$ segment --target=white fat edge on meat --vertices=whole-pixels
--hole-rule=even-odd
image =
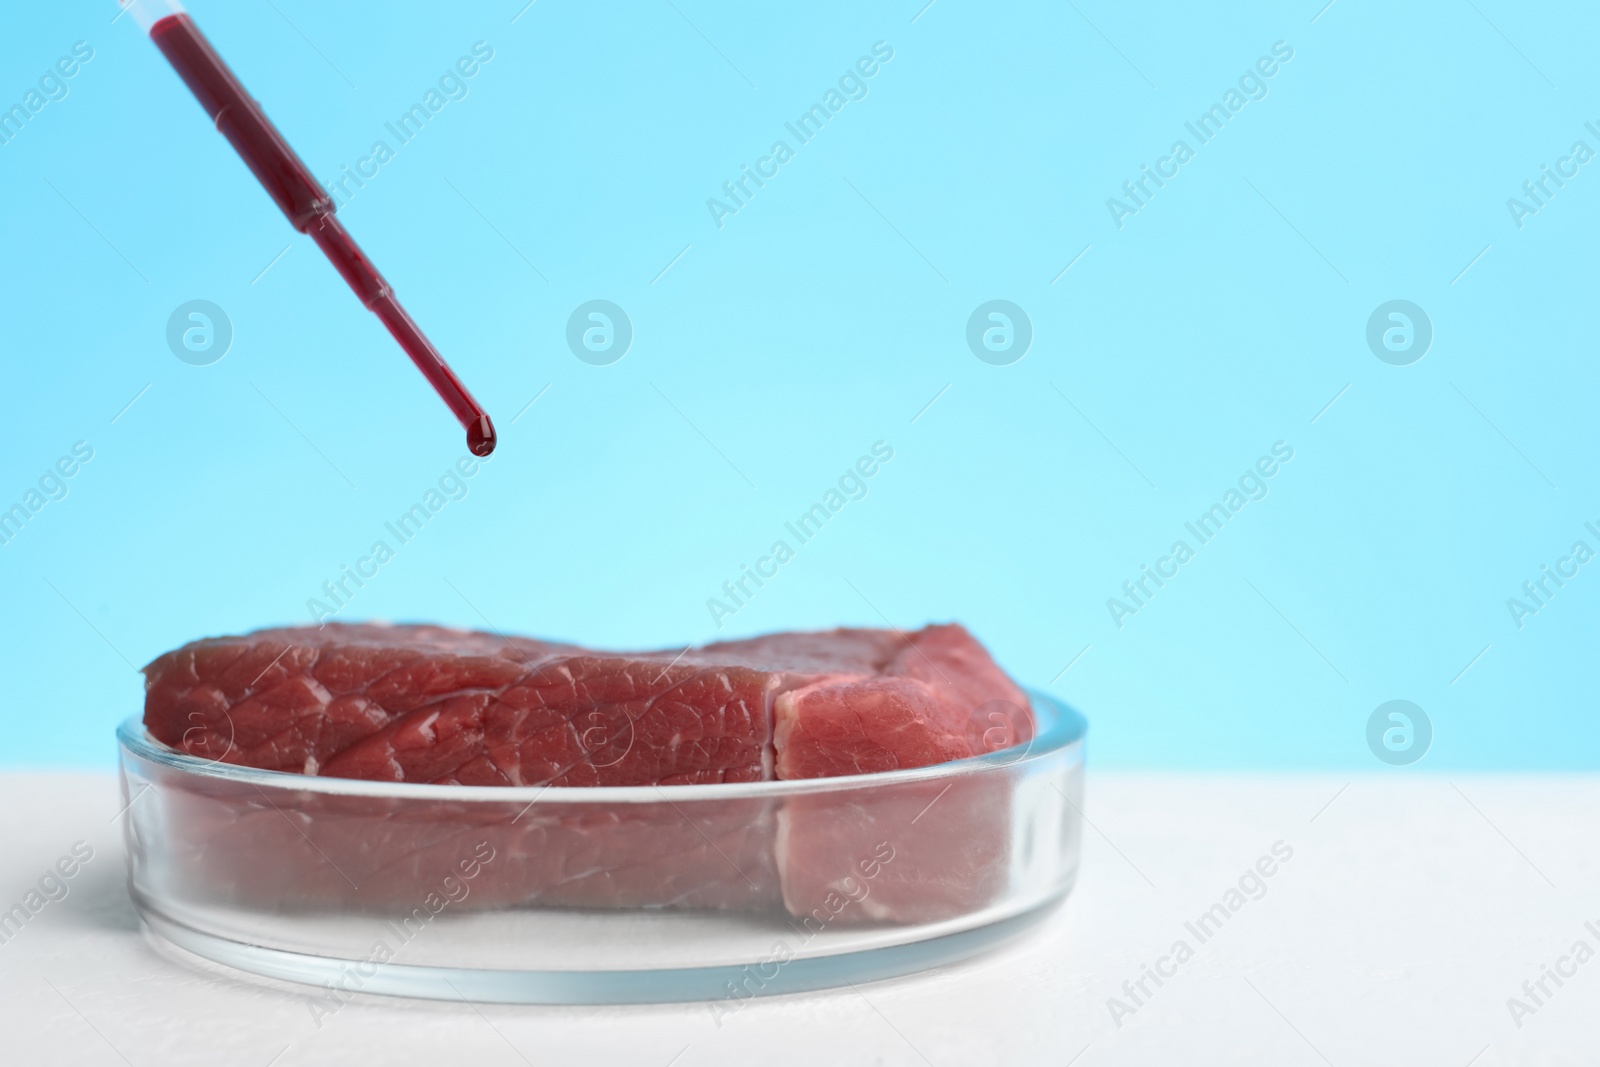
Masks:
[[[767,710],[770,741],[768,746],[774,762],[768,780],[776,778],[775,764],[780,734],[778,716],[778,704],[785,698],[838,685],[861,681],[865,675],[842,673],[818,674],[797,674],[785,673],[777,676],[769,691]],[[785,705],[792,709],[793,703],[792,699]]]
[[[895,910],[892,904],[886,904],[880,899],[875,899],[870,893],[859,899],[858,904],[865,916],[874,919],[881,920],[895,918]]]
[[[785,875],[790,868],[790,859],[791,815],[787,804],[780,805],[776,813],[773,843],[773,859],[785,908],[792,914],[798,914],[797,901],[790,899],[788,879]]]
[[[303,680],[310,694],[316,699],[319,710],[325,712],[335,699],[335,695],[314,678],[308,671],[303,675]],[[308,753],[302,773],[313,777],[319,773],[320,763],[314,753]],[[318,723],[318,731],[325,723],[325,719]]]
[[[764,712],[767,738],[762,750],[763,780],[776,780],[777,738],[777,704],[782,697],[809,684],[810,678],[786,672],[774,672],[767,684],[764,699]]]
[[[321,709],[326,709],[335,699],[334,694],[326,688],[314,677],[308,672],[301,678],[295,679],[298,681],[303,680],[308,692],[316,699]]]

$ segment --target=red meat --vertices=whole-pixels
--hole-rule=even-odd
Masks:
[[[428,627],[365,624],[274,630],[195,642],[147,666],[146,727],[156,740],[204,758],[282,771],[373,780],[480,785],[637,786],[833,777],[929,765],[1022,743],[1034,730],[1026,699],[962,626],[933,626],[909,635],[875,629],[775,635],[682,652],[604,653],[545,642]],[[487,804],[336,795],[172,775],[164,818],[188,846],[176,859],[171,889],[279,910],[327,907],[404,911],[466,857],[490,855],[473,884],[470,908],[523,905],[784,909],[811,925],[935,920],[979,907],[1003,888],[1011,843],[1010,801],[1004,783],[963,780],[947,786],[923,781],[786,798],[737,797],[642,804]]]
[[[146,727],[157,740],[202,757],[269,769],[363,779],[476,785],[559,786],[687,784],[836,776],[930,765],[1024,741],[1032,735],[1026,699],[963,627],[934,625],[910,635],[876,629],[775,635],[681,652],[605,653],[528,639],[414,626],[333,624],[198,641],[166,654],[147,667]]]

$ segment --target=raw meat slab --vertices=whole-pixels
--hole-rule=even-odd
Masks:
[[[146,727],[156,739],[198,756],[269,769],[375,780],[513,786],[667,785],[825,777],[930,765],[993,749],[995,731],[1019,743],[1032,737],[1026,698],[960,625],[931,626],[910,635],[880,629],[780,634],[677,652],[603,653],[555,643],[422,626],[331,625],[202,640],[168,653],[147,666]]]
[[[1028,701],[962,626],[931,626],[912,634],[875,630],[782,634],[682,651],[611,654],[554,643],[422,626],[361,624],[278,630],[196,642],[167,654],[147,667],[146,727],[156,739],[199,757],[283,771],[376,780],[480,785],[639,786],[847,776],[937,763],[1015,745],[1033,737]],[[810,924],[931,921],[979,907],[1004,886],[1010,846],[1010,799],[1002,782],[913,783],[788,798],[741,797],[664,805],[425,804],[286,789],[272,794],[245,784],[204,780],[172,784],[166,816],[193,846],[183,879],[201,894],[277,910],[405,910],[472,848],[489,852],[467,906],[682,907],[749,910],[782,909]]]

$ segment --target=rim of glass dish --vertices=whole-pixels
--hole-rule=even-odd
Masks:
[[[410,798],[433,801],[475,801],[563,803],[647,803],[668,800],[751,799],[868,788],[921,781],[960,778],[1011,766],[1027,765],[1082,744],[1087,731],[1086,718],[1064,702],[1040,691],[1025,689],[1042,729],[1030,742],[994,752],[919,768],[835,777],[738,783],[630,786],[474,786],[382,781],[309,775],[217,762],[178,752],[148,735],[140,716],[130,716],[117,727],[117,737],[124,749],[140,758],[197,777],[286,790],[355,797]]]

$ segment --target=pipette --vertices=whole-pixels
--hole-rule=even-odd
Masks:
[[[489,417],[395,298],[393,291],[334,215],[337,207],[184,10],[179,0],[118,0],[161,51],[226,138],[298,231],[309,234],[369,310],[373,311],[449,407],[467,432],[468,447],[475,455],[486,456],[494,450],[497,436]]]

